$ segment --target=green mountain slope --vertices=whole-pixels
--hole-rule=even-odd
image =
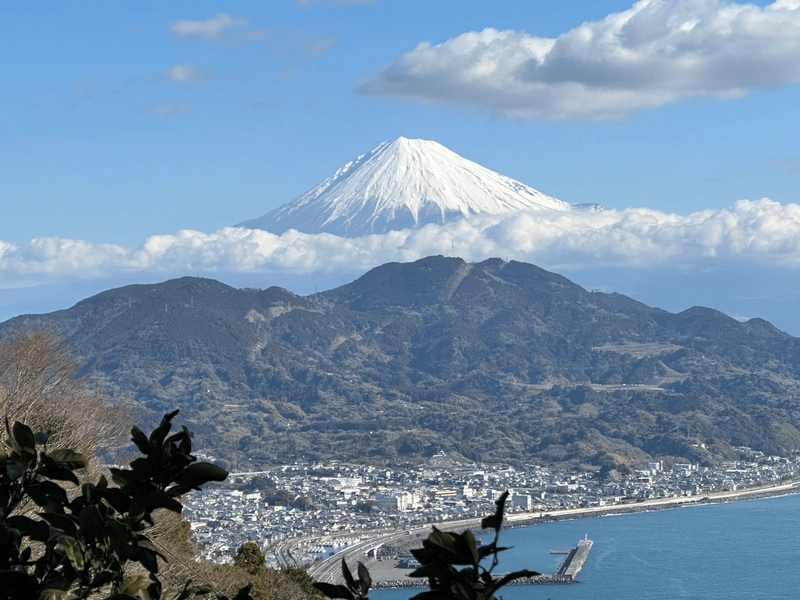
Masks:
[[[83,372],[147,418],[180,407],[207,453],[238,469],[298,459],[333,458],[376,462],[414,460],[443,449],[476,460],[517,461],[568,461],[599,464],[667,455],[712,462],[737,455],[731,446],[749,446],[772,454],[800,451],[800,341],[756,318],[744,324],[711,309],[693,308],[675,315],[620,295],[587,291],[560,276],[527,264],[494,259],[473,265],[456,258],[432,257],[406,264],[386,263],[346,286],[304,298],[279,288],[241,291],[209,279],[187,278],[110,290],[52,314],[19,317],[0,324],[0,337],[38,328],[52,329],[84,362]]]

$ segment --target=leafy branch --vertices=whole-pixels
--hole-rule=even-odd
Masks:
[[[153,512],[159,509],[180,513],[183,508],[178,498],[210,481],[223,481],[229,473],[213,464],[200,462],[191,454],[191,432],[185,427],[169,436],[177,410],[164,416],[159,426],[148,437],[137,427],[132,428],[132,439],[143,455],[132,462],[129,469],[110,469],[114,486],[102,475],[96,483],[81,484],[76,473],[88,465],[86,456],[69,449],[47,450],[47,433],[35,433],[23,423],[5,421],[5,450],[0,452],[0,599],[82,600],[90,597],[112,600],[153,600],[162,598],[158,559],[166,560],[146,534],[153,523]],[[181,600],[207,595],[213,591],[206,586],[195,586],[188,582],[175,600]],[[80,493],[70,495],[62,482],[80,486]],[[250,598],[246,588],[235,597],[239,600]]]

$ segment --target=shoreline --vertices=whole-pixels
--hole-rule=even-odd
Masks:
[[[800,480],[794,480],[789,482],[768,486],[728,492],[719,492],[679,498],[660,498],[638,502],[599,507],[587,507],[506,515],[503,526],[504,530],[535,526],[553,522],[584,519],[696,506],[703,506],[770,498],[800,493]],[[402,569],[375,559],[366,559],[365,563],[373,577],[373,589],[397,589],[427,587],[427,579],[409,579],[407,576],[413,569]],[[449,521],[428,524],[404,536],[409,544],[415,538],[424,537],[422,529],[428,530],[434,526],[442,530],[469,529],[477,533],[484,532],[480,528],[480,519]],[[338,565],[343,555],[337,552],[321,564],[312,566],[311,575],[324,570],[323,566],[331,561]],[[527,584],[558,584],[566,582],[549,580],[545,581],[546,576],[537,581],[528,581]],[[383,532],[387,537],[397,534],[399,530]],[[357,559],[354,555],[347,560]]]
[[[629,503],[598,507],[588,507],[572,509],[564,509],[534,513],[519,513],[505,516],[504,529],[534,526],[543,523],[590,518],[621,514],[629,514],[694,506],[703,506],[776,497],[800,493],[800,479],[782,484],[727,492],[720,492],[677,498],[660,498]]]

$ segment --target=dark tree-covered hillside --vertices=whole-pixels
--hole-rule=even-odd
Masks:
[[[442,450],[473,460],[574,462],[602,466],[612,456],[633,462],[664,455],[711,463],[735,455],[737,445],[783,454],[800,450],[800,351],[798,340],[758,319],[743,323],[711,309],[697,307],[675,314],[647,306],[622,295],[587,291],[561,276],[524,263],[494,259],[471,265],[457,258],[431,257],[411,263],[382,265],[344,287],[302,298],[280,288],[238,290],[209,279],[187,278],[109,290],[56,313],[19,317],[0,324],[0,340],[44,327],[58,334],[82,363],[82,373],[137,410],[139,421],[178,406],[205,445],[199,449],[236,469],[298,459],[331,458],[377,462],[413,461]]]

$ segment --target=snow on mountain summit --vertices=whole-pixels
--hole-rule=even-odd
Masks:
[[[571,209],[573,205],[548,196],[515,180],[492,171],[460,156],[437,142],[399,137],[393,141],[382,143],[370,152],[345,165],[324,181],[296,199],[258,217],[242,222],[238,226],[280,233],[293,229],[309,233],[325,232],[350,237],[423,226],[430,223],[442,224],[458,217],[484,213],[499,214],[515,211],[550,210],[562,211]]]

